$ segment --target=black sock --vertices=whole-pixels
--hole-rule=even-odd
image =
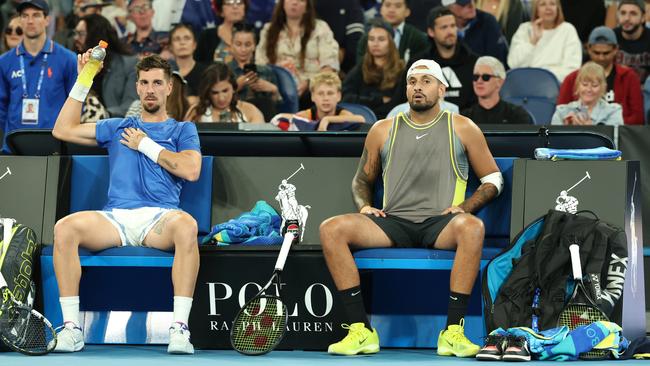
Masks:
[[[465,316],[467,310],[470,294],[462,294],[454,292],[450,292],[449,299],[448,312],[447,319],[447,323],[446,327],[449,327],[449,325],[459,324],[461,319]]]
[[[348,320],[351,324],[360,322],[365,324],[366,328],[372,330],[364,305],[360,285],[349,289],[339,291]]]

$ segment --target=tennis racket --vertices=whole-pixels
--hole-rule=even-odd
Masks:
[[[230,336],[231,345],[237,351],[246,355],[261,355],[272,351],[281,341],[285,333],[288,317],[286,305],[282,301],[280,295],[280,276],[294,237],[293,233],[287,232],[284,237],[281,249],[271,278],[255,297],[250,300],[241,308],[234,321]],[[268,294],[267,291],[272,285],[276,286],[276,294]]]
[[[566,326],[571,330],[584,325],[588,325],[597,321],[609,321],[607,315],[598,307],[589,294],[586,289],[583,281],[580,257],[579,252],[579,247],[576,243],[569,246],[573,276],[575,287],[572,296],[559,316],[558,323],[559,326]],[[587,359],[601,359],[606,357],[608,351],[604,350],[591,350],[593,351],[579,354],[580,358]]]
[[[49,353],[55,348],[57,341],[56,333],[50,322],[41,314],[27,305],[16,301],[9,289],[5,280],[0,272],[0,292],[2,295],[2,304],[0,304],[0,339],[9,347],[13,350],[28,355],[43,355]]]

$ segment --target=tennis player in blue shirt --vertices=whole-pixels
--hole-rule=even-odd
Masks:
[[[190,354],[194,352],[187,325],[199,266],[199,255],[197,239],[197,224],[194,218],[178,208],[181,188],[184,182],[198,180],[201,168],[201,156],[198,135],[195,125],[190,122],[178,122],[168,116],[166,110],[166,100],[172,90],[171,69],[169,64],[157,54],[143,58],[136,66],[137,78],[136,89],[143,107],[142,116],[101,120],[96,123],[80,124],[81,107],[89,88],[74,86],[57,119],[52,133],[57,139],[78,144],[108,148],[110,175],[107,206],[102,211],[84,211],[71,214],[57,222],[54,229],[54,266],[59,288],[64,325],[58,336],[55,352],[79,352],[84,346],[79,317],[79,285],[81,270],[78,254],[78,246],[94,252],[116,246],[142,246],[174,251],[172,278],[174,289],[174,313],[170,333],[169,353]],[[78,56],[78,69],[80,73],[90,55],[90,51]]]
[[[17,5],[17,10],[20,14],[21,27],[24,31],[23,41],[15,48],[0,56],[0,128],[5,136],[14,129],[33,128],[53,128],[54,121],[74,83],[77,76],[77,68],[75,55],[61,45],[47,38],[46,29],[50,21],[48,3],[44,0],[26,0]],[[3,141],[3,150],[6,154],[9,150]]]

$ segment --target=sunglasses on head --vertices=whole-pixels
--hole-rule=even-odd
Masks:
[[[473,77],[473,81],[478,81],[480,77],[480,79],[485,82],[489,81],[491,78],[496,77],[494,78],[498,77],[496,75],[488,74],[474,74]]]
[[[18,26],[14,28],[7,26],[4,31],[6,35],[10,35],[15,32],[16,35],[21,36],[23,35],[23,31],[21,27]]]

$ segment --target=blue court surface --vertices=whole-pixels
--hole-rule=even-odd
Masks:
[[[262,356],[245,356],[233,351],[197,350],[194,355],[168,355],[164,346],[128,346],[90,345],[82,352],[71,354],[51,354],[46,356],[32,357],[14,353],[0,353],[0,366],[36,366],[40,365],[55,366],[106,366],[111,365],[127,366],[131,365],[144,366],[188,365],[195,366],[212,366],[260,364],[289,366],[294,365],[331,365],[342,362],[346,365],[429,365],[492,365],[496,362],[483,362],[472,359],[461,359],[450,357],[442,357],[435,355],[435,351],[430,349],[384,349],[378,354],[370,356],[357,356],[353,357],[331,356],[324,352],[290,351],[278,351]],[[583,361],[579,363],[591,366],[598,366],[618,364],[624,364],[649,365],[650,361]],[[550,365],[555,363],[548,361],[532,361],[526,365]]]

